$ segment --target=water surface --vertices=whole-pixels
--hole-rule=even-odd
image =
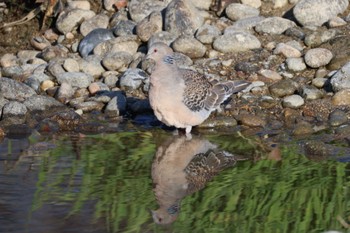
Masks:
[[[273,145],[266,145],[257,139],[245,138],[236,133],[221,135],[194,135],[192,139],[176,136],[166,131],[135,131],[93,135],[85,135],[81,134],[44,136],[36,133],[24,138],[5,138],[0,145],[0,232],[191,232],[322,232],[328,230],[349,231],[347,224],[350,214],[349,164],[338,159],[316,159],[309,158],[301,153],[296,142],[280,146],[280,150],[276,152]],[[221,152],[235,159],[222,166],[213,165]],[[213,172],[209,172],[210,166],[215,167]]]

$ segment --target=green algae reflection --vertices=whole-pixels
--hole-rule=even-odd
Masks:
[[[159,226],[153,223],[150,210],[158,208],[152,188],[151,168],[153,158],[159,144],[170,136],[165,132],[126,132],[121,133],[76,137],[64,136],[57,139],[57,147],[45,154],[41,163],[38,182],[31,212],[39,211],[42,206],[52,202],[58,205],[67,205],[67,219],[84,211],[84,206],[89,205],[93,212],[92,223],[103,220],[106,228],[109,232],[272,232],[321,232],[327,230],[337,230],[348,233],[346,222],[350,216],[349,165],[335,161],[311,161],[296,152],[296,147],[286,146],[282,148],[282,161],[260,160],[239,161],[236,165],[221,172],[203,189],[183,199],[179,216],[171,226]],[[206,136],[212,143],[216,143],[219,147],[232,153],[241,153],[248,157],[257,152],[253,145],[237,135],[228,135],[224,137]]]

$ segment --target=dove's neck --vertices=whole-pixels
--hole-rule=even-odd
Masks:
[[[166,56],[160,60],[156,62],[154,69],[152,73],[151,83],[162,82],[168,82],[166,83],[172,82],[170,81],[178,82],[179,75],[178,74],[179,70],[172,56]]]

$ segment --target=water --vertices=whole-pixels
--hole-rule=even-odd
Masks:
[[[350,213],[349,165],[339,159],[311,159],[301,154],[296,142],[277,148],[258,139],[249,139],[234,133],[222,135],[213,134],[194,135],[191,140],[181,136],[174,136],[168,131],[134,131],[94,135],[55,135],[45,136],[34,133],[24,138],[5,138],[0,145],[0,232],[157,232],[322,232],[328,230],[337,230],[341,232],[349,232],[348,225]]]

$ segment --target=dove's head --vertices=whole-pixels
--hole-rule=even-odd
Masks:
[[[179,213],[179,209],[178,205],[175,205],[168,208],[162,208],[162,207],[158,209],[153,211],[152,209],[151,213],[152,211],[152,216],[155,223],[158,224],[164,225],[173,223],[177,218]]]
[[[155,42],[157,43],[153,43],[150,47],[147,54],[146,59],[151,59],[155,61],[156,62],[158,62],[164,59],[169,56],[169,57],[173,54],[173,50],[167,45],[165,43],[159,42]]]

